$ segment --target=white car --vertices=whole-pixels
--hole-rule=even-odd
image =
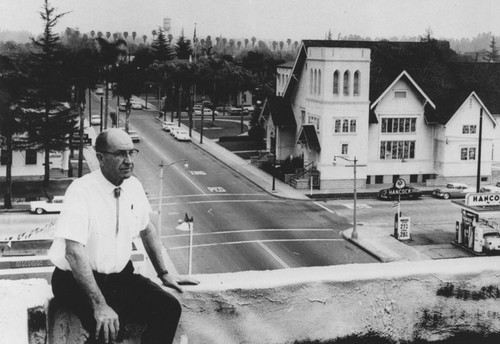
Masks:
[[[475,192],[475,188],[472,188],[466,184],[462,183],[455,182],[449,183],[443,188],[438,188],[433,190],[433,196],[438,197],[445,199],[454,198],[465,198],[467,193]]]
[[[191,139],[188,132],[184,130],[178,130],[177,132],[176,130],[175,138],[179,141],[191,141]]]
[[[243,106],[244,111],[247,112],[253,112],[255,109],[253,105],[245,105],[247,106]]]
[[[46,201],[34,201],[30,202],[30,211],[33,213],[39,214],[47,213],[60,212],[62,208],[64,200],[64,196],[55,196],[51,199]]]
[[[203,114],[205,115],[212,116],[214,113],[214,115],[218,115],[218,112],[216,111],[214,111],[209,108],[204,108],[203,110]],[[201,108],[199,109],[195,109],[194,111],[194,115],[196,115],[201,116],[202,112]]]
[[[101,124],[101,116],[99,115],[92,115],[90,121],[91,125],[97,125]]]
[[[486,250],[491,251],[495,251],[500,250],[500,233],[495,231],[496,232],[490,232],[484,233],[483,238],[484,242],[483,247]]]
[[[491,185],[485,185],[481,187],[479,191],[483,193],[500,193],[500,187]]]
[[[138,142],[142,139],[141,138],[139,134],[136,130],[129,129],[129,131],[128,133],[131,138],[133,142]]]
[[[176,127],[176,124],[173,122],[163,122],[162,125],[162,130],[166,131],[167,132],[172,132],[170,131]]]
[[[139,102],[135,101],[131,101],[130,104],[131,102],[131,108],[133,109],[137,109],[142,110],[143,108],[143,104]]]
[[[182,130],[184,130],[178,127],[173,127],[175,128],[171,128],[170,135],[174,136],[175,137],[177,132]]]
[[[95,92],[96,95],[103,95],[104,93],[104,89],[100,87],[96,89]]]
[[[126,104],[127,103],[123,102],[119,104],[119,111],[126,111]]]

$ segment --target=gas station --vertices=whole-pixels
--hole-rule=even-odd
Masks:
[[[495,251],[500,252],[500,194],[496,193],[468,193],[464,200],[460,200],[452,201],[453,204],[461,208],[461,221],[456,221],[456,236],[453,242],[456,245],[469,250],[477,255],[491,254]]]

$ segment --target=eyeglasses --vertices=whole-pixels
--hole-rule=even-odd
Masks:
[[[126,159],[127,157],[131,157],[129,158],[134,159],[137,155],[139,152],[140,151],[136,149],[133,149],[129,150],[119,150],[114,152],[104,151],[100,151],[100,153],[104,153],[112,155],[119,158]]]

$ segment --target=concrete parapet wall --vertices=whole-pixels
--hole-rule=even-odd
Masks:
[[[357,264],[325,267],[204,275],[195,276],[201,283],[197,286],[185,287],[185,293],[177,294],[183,306],[183,313],[177,336],[177,343],[251,343],[290,343],[308,340],[329,340],[355,334],[361,335],[374,332],[393,339],[410,341],[419,338],[431,341],[442,339],[460,332],[500,333],[500,257],[495,257],[376,264]],[[74,344],[86,338],[74,317],[54,308],[44,322],[43,314],[51,297],[50,287],[46,281],[36,280],[0,281],[0,294],[7,307],[0,321],[2,340],[9,339],[8,343],[45,343],[42,338],[50,338],[49,344],[67,343],[70,333]],[[44,332],[42,324],[51,324]]]

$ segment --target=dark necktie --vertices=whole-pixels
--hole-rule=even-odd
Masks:
[[[119,228],[119,199],[120,197],[121,189],[122,188],[118,187],[114,189],[114,196],[116,200],[116,234],[118,234]]]

